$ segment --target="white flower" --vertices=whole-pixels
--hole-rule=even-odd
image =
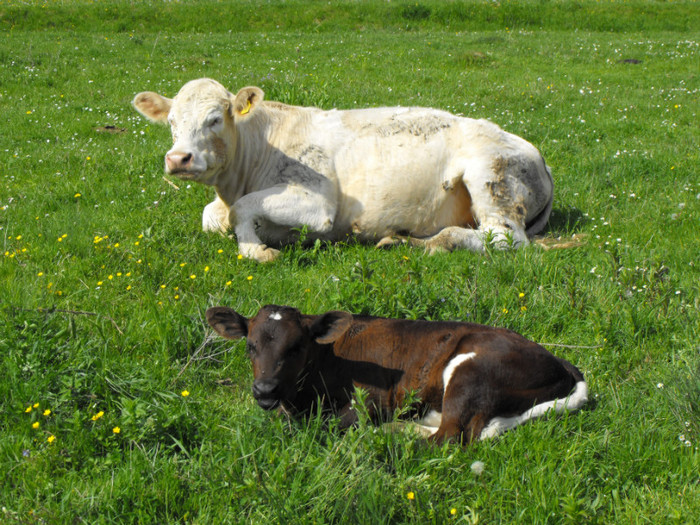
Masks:
[[[656,384],[658,385],[656,385],[658,389],[660,389],[664,388],[664,384],[660,382],[658,383]]]
[[[471,465],[471,471],[475,474],[473,475],[479,476],[483,473],[485,466],[485,464],[481,461],[474,461]]]

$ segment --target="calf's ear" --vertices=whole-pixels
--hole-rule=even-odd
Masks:
[[[229,308],[225,307],[213,307],[206,310],[206,318],[208,323],[218,334],[227,339],[236,339],[246,337],[248,333],[248,319]]]
[[[167,98],[153,92],[143,92],[136,95],[133,101],[134,107],[144,116],[153,122],[162,123],[167,123],[167,118],[172,106],[172,99]]]
[[[235,96],[233,101],[232,108],[233,116],[237,118],[245,118],[254,112],[256,108],[264,99],[264,92],[258,87],[251,86],[242,88]]]
[[[322,315],[312,322],[310,329],[313,336],[318,343],[324,344],[328,344],[333,342],[340,338],[348,329],[352,323],[353,317],[350,313],[341,311],[331,311]]]

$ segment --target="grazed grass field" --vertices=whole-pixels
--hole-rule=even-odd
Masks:
[[[700,16],[693,1],[353,2],[114,2],[0,2],[0,240],[0,523],[697,523],[700,519],[700,347],[698,119]],[[140,118],[129,104],[135,93],[148,89],[172,96],[185,81],[202,76],[216,78],[234,90],[251,83],[264,88],[267,98],[295,104],[345,108],[384,105],[425,105],[490,120],[536,144],[552,167],[556,185],[555,208],[544,239],[579,235],[583,243],[567,250],[544,250],[538,244],[516,252],[454,253],[429,257],[414,248],[380,251],[351,242],[305,249],[293,245],[269,266],[238,259],[235,241],[200,232],[201,209],[212,197],[211,190],[162,177],[162,156],[170,144],[169,132]],[[411,434],[387,433],[364,424],[344,434],[314,418],[308,423],[289,422],[256,408],[249,391],[251,375],[242,347],[211,338],[202,318],[207,306],[224,304],[250,315],[265,303],[290,304],[310,314],[335,309],[406,318],[461,319],[513,328],[579,366],[589,381],[592,402],[580,413],[540,421],[469,449],[427,447]],[[481,476],[469,470],[475,460],[485,464]]]

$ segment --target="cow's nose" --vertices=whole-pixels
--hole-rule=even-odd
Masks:
[[[185,171],[191,166],[193,157],[192,153],[180,152],[174,151],[176,152],[169,152],[165,158],[168,171],[172,173],[180,171]]]

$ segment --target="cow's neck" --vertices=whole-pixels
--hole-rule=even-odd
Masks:
[[[218,180],[216,186],[216,191],[220,198],[230,206],[244,195],[269,187],[274,185],[274,170],[279,152],[272,143],[273,130],[281,116],[269,113],[266,109],[262,109],[244,122],[238,123],[232,143],[234,144],[233,151],[229,154],[230,159]]]

